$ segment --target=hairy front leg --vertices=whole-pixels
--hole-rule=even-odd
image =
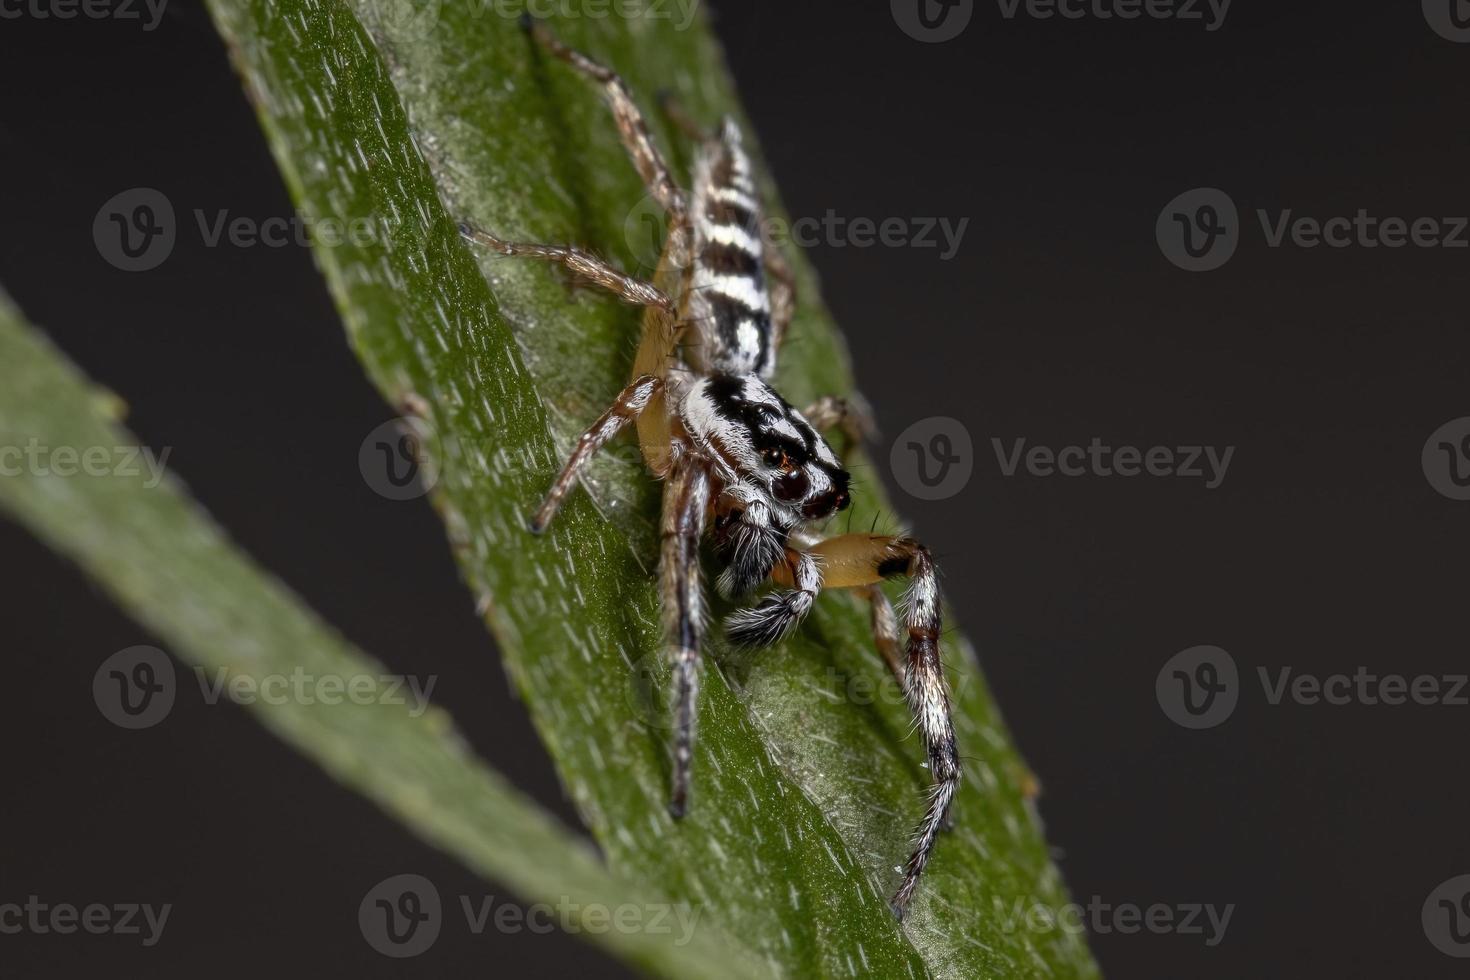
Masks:
[[[462,235],[469,240],[504,255],[537,258],[558,263],[571,272],[574,277],[612,292],[628,302],[637,305],[657,308],[671,315],[675,311],[674,303],[667,294],[652,284],[624,273],[588,252],[575,246],[567,246],[506,241],[461,221],[459,227]]]
[[[860,396],[855,395],[849,398],[834,396],[824,396],[802,410],[802,414],[816,429],[829,431],[834,430],[840,431],[847,439],[849,447],[859,445],[876,434],[876,426],[872,418],[871,411]]]
[[[530,522],[530,529],[535,533],[541,533],[552,519],[581,471],[594,456],[615,436],[646,409],[654,395],[662,392],[663,384],[661,379],[645,375],[634,379],[619,395],[612,406],[584,432],[544,500]]]
[[[686,451],[676,459],[665,487],[661,529],[660,592],[665,636],[670,650],[674,679],[674,731],[672,791],[669,806],[670,814],[678,819],[687,812],[699,686],[700,652],[704,619],[703,596],[699,563],[699,545],[711,496],[710,476],[705,461]]]
[[[617,73],[560,41],[543,22],[527,17],[527,22],[535,39],[554,55],[601,85],[625,148],[650,194],[674,218],[682,221],[687,208],[684,191],[676,185],[666,162],[653,142],[644,119],[625,83]]]
[[[826,587],[874,588],[880,580],[902,574],[911,580],[904,598],[901,624],[907,638],[899,672],[906,700],[924,740],[933,786],[925,813],[915,832],[915,847],[903,869],[903,879],[890,904],[896,916],[903,918],[934,848],[938,834],[947,824],[948,812],[962,774],[953,727],[951,705],[941,663],[939,642],[942,625],[938,584],[934,565],[928,550],[913,539],[870,534],[846,534],[819,542],[809,550],[820,562]],[[885,649],[888,641],[880,636],[878,646],[892,666],[898,655]],[[874,612],[875,630],[887,605],[886,599]]]

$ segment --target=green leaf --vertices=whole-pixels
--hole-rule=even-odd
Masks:
[[[691,815],[676,825],[666,815],[668,772],[652,531],[658,491],[629,449],[603,463],[543,540],[529,537],[523,524],[569,445],[626,380],[638,329],[637,313],[601,296],[568,293],[547,267],[474,254],[454,230],[463,217],[511,238],[587,243],[630,268],[648,260],[641,190],[595,92],[563,66],[539,56],[502,3],[484,0],[414,5],[402,0],[211,0],[211,8],[256,106],[286,181],[304,215],[317,229],[371,227],[371,235],[317,236],[317,257],[367,371],[391,402],[423,417],[439,479],[434,497],[453,547],[568,790],[615,872],[701,910],[702,924],[777,975],[1095,976],[1083,939],[1045,919],[1067,899],[1023,792],[1030,778],[1007,738],[968,647],[956,633],[946,637],[967,781],[909,919],[900,927],[885,907],[928,781],[906,713],[871,646],[864,612],[848,595],[827,595],[796,639],[754,658],[739,658],[710,642]],[[566,39],[622,70],[641,97],[667,86],[701,119],[739,111],[717,49],[700,18],[682,30],[652,6],[646,18],[578,17],[554,25]],[[74,538],[66,521],[108,513],[42,492],[8,502],[31,524],[85,564],[160,632],[191,608],[159,585],[187,594],[205,569],[162,553],[152,579],[127,550],[149,526],[123,523],[118,538]],[[395,751],[356,723],[331,737],[267,720],[434,840],[528,893],[547,887],[524,865],[497,869],[459,799],[392,793],[361,771],[360,747]],[[844,346],[818,301],[810,269],[796,261],[802,303],[777,382],[791,401],[852,392]],[[619,937],[649,967],[671,975],[729,975],[743,959],[702,946],[695,968],[656,958],[652,943]],[[247,607],[225,606],[228,627],[258,657]],[[462,754],[434,776],[487,783],[489,776]],[[856,526],[890,510],[871,484],[852,515]],[[662,145],[680,145],[655,116]],[[427,819],[443,805],[447,830]]]
[[[1081,936],[1036,924],[1067,899],[1023,790],[1031,778],[1009,742],[965,641],[947,636],[967,782],[910,917],[901,928],[885,907],[928,783],[909,718],[870,643],[865,612],[849,595],[825,595],[799,637],[746,661],[710,642],[691,815],[677,825],[667,817],[668,769],[652,533],[658,493],[631,446],[599,467],[544,538],[531,538],[524,524],[569,446],[626,381],[639,330],[639,312],[601,295],[568,292],[554,270],[535,262],[475,253],[455,232],[462,217],[513,240],[580,242],[635,270],[648,265],[644,194],[597,92],[584,79],[538,51],[503,3],[471,1],[414,6],[391,0],[210,0],[291,192],[310,222],[371,220],[377,237],[315,251],[366,371],[392,403],[423,415],[440,475],[434,498],[456,554],[575,804],[612,864],[704,909],[774,972],[833,975],[1095,975]],[[719,52],[701,16],[681,29],[670,5],[645,5],[646,17],[565,17],[552,25],[564,39],[622,71],[648,111],[656,89],[670,88],[697,119],[740,112]],[[801,303],[777,383],[792,402],[853,391],[845,348],[819,301],[812,272],[796,255]],[[871,482],[852,519],[856,527],[892,511]],[[671,125],[651,112],[656,137],[680,165],[689,161]]]
[[[756,966],[741,961],[706,910],[673,911],[658,891],[611,874],[585,844],[471,754],[447,715],[437,708],[417,715],[407,704],[284,698],[255,700],[249,707],[267,728],[471,869],[505,883],[529,899],[564,906],[588,938],[657,974],[683,977],[705,975],[710,962],[726,963],[740,976],[759,976]],[[0,506],[100,582],[120,605],[170,645],[172,651],[202,668],[223,672],[223,683],[303,673],[314,678],[380,678],[386,669],[351,646],[233,547],[172,476],[155,486],[143,468],[68,475],[49,474],[17,464],[12,452],[0,482]],[[83,459],[88,451],[138,446],[136,438],[112,420],[122,404],[110,393],[91,387],[42,337],[26,328],[0,293],[0,447],[72,448]],[[605,921],[587,918],[591,905],[613,910],[629,905],[694,926],[686,941],[683,927],[668,935],[607,929]]]

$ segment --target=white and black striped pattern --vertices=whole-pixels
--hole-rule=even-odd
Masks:
[[[738,609],[731,613],[726,622],[726,632],[731,641],[739,645],[757,647],[772,645],[785,638],[809,612],[821,586],[821,575],[816,561],[811,555],[803,552],[791,552],[790,557],[793,562],[792,573],[796,589],[771,592],[757,606]]]
[[[738,127],[727,117],[716,136],[702,148],[694,167],[694,190],[689,212],[695,236],[686,315],[700,335],[702,355],[708,372],[769,377],[776,363],[772,340],[771,303],[766,281],[760,207]]]
[[[684,395],[680,410],[685,427],[721,467],[729,484],[755,481],[762,487],[776,522],[785,530],[803,522],[823,519],[847,503],[849,477],[823,436],[795,409],[758,376],[715,375],[696,382]],[[784,461],[776,466],[767,460],[772,455]]]
[[[933,784],[928,804],[914,837],[914,848],[903,868],[903,879],[890,904],[895,914],[902,919],[935,846],[961,779],[961,767],[952,721],[951,706],[940,657],[939,642],[942,625],[939,590],[932,559],[925,547],[904,539],[902,546],[913,551],[906,570],[912,582],[904,597],[903,619],[907,632],[905,695],[924,741]]]

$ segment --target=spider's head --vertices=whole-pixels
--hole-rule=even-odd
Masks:
[[[847,507],[849,476],[825,440],[800,413],[782,399],[770,386],[753,374],[741,377],[716,375],[697,382],[684,399],[681,417],[692,434],[720,457],[747,482],[763,491],[773,509],[804,521],[819,520]]]

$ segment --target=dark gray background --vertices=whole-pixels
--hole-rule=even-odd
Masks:
[[[974,479],[960,496],[928,503],[907,498],[879,467],[916,529],[941,554],[947,585],[1022,748],[1046,787],[1040,806],[1069,884],[1081,902],[1236,905],[1224,942],[1207,949],[1199,936],[1106,933],[1091,942],[1112,977],[1463,976],[1463,964],[1433,950],[1420,926],[1421,903],[1440,882],[1470,870],[1465,707],[1268,705],[1255,671],[1453,673],[1466,670],[1463,549],[1470,504],[1438,496],[1419,467],[1431,431],[1470,412],[1464,303],[1470,250],[1267,247],[1254,211],[1413,217],[1468,213],[1470,48],[1437,37],[1415,4],[1235,1],[1220,31],[1178,20],[1008,19],[986,2],[955,41],[929,46],[902,33],[885,5],[724,4],[717,25],[792,214],[970,218],[959,255],[944,263],[934,250],[819,246],[811,251],[886,435],[932,415],[959,418],[975,441]],[[157,186],[176,204],[265,219],[291,207],[213,30],[197,5],[175,0],[155,32],[116,22],[0,20],[0,281],[88,372],[127,395],[133,424],[251,553],[396,670],[440,678],[435,693],[486,757],[564,818],[572,816],[457,577],[430,509],[375,496],[357,472],[364,433],[393,414],[366,384],[306,250],[207,248],[188,235],[159,270],[125,275],[99,259],[89,229],[100,203],[130,186]],[[182,696],[164,725],[129,734],[103,720],[88,693],[103,658],[151,638],[21,530],[0,524],[8,691],[0,721],[7,786],[0,824],[0,900],[173,902],[164,942],[146,951],[124,937],[0,936],[0,973],[23,976],[493,975],[534,965],[619,976],[603,955],[567,937],[445,931],[427,955],[393,962],[368,949],[355,926],[358,900],[388,874],[423,873],[447,897],[505,893],[468,875],[277,743],[241,711]],[[1063,447],[1096,437],[1112,444],[1237,446],[1221,488],[1182,479],[1001,476],[990,439]],[[1166,201],[1201,185],[1224,189],[1240,209],[1242,242],[1224,268],[1191,275],[1164,260],[1153,227]],[[1173,654],[1202,643],[1229,650],[1241,672],[1240,705],[1221,727],[1192,732],[1170,722],[1155,699],[1155,675]]]

